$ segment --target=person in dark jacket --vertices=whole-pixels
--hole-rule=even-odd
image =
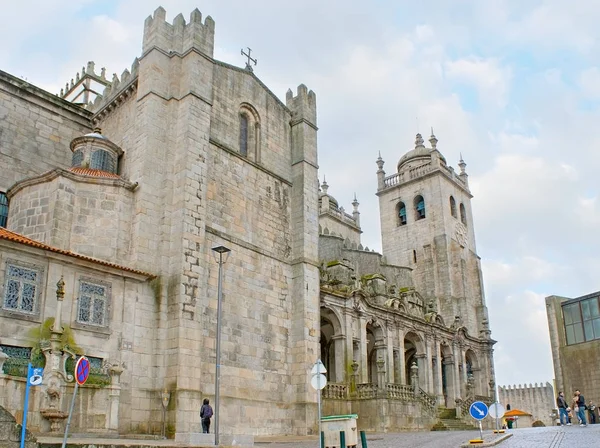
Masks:
[[[564,392],[560,391],[557,397],[556,402],[559,412],[559,417],[561,425],[570,425],[568,413],[567,408],[568,410],[568,406],[564,397]],[[564,416],[564,421],[563,419]]]
[[[591,401],[590,401],[587,407],[589,418],[590,424],[595,424],[596,422],[596,414],[595,416],[596,405]]]
[[[578,414],[578,415],[580,422],[580,426],[587,426],[587,423],[585,413],[585,409],[586,409],[584,396],[581,394],[579,390],[575,390],[575,394],[577,398]]]
[[[209,429],[211,421],[211,417],[213,416],[213,412],[212,408],[209,403],[209,399],[205,398],[202,405],[200,412],[203,433],[209,433]]]

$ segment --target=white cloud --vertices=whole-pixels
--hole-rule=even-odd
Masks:
[[[468,57],[447,62],[445,66],[445,72],[448,77],[454,79],[464,82],[473,84],[477,89],[481,98],[487,102],[492,102],[496,105],[502,107],[506,105],[508,100],[507,96],[509,92],[512,75],[511,69],[507,67],[503,67],[497,59],[493,58],[488,59],[473,57]]]
[[[580,76],[579,81],[582,91],[582,95],[589,97],[596,98],[600,98],[600,69],[597,67],[593,67],[587,69],[582,72]]]

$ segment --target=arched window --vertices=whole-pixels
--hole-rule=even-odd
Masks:
[[[0,193],[0,227],[6,227],[7,223],[8,213],[8,199],[5,193],[1,192]]]
[[[247,156],[248,154],[248,115],[245,113],[241,113],[240,116],[240,152],[243,156]]]
[[[457,218],[456,203],[455,198],[454,200],[453,196],[450,196],[449,200],[450,204],[450,208],[451,214],[454,218]]]
[[[465,225],[467,225],[466,210],[463,203],[461,203],[460,206],[460,214],[461,222]]]
[[[403,202],[399,202],[397,206],[398,226],[402,226],[407,224],[407,218],[406,207],[404,203]]]
[[[116,165],[114,157],[108,152],[103,150],[95,150],[91,155],[89,168],[96,169],[112,173],[116,173]]]
[[[239,118],[240,129],[239,138],[239,150],[241,155],[256,163],[260,163],[261,155],[261,149],[260,118],[255,108],[246,102],[240,105]]]
[[[425,218],[426,216],[425,203],[423,197],[419,195],[419,196],[415,197],[414,202],[415,209],[416,215],[416,220],[420,220]]]

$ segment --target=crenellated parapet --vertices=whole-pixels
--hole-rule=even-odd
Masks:
[[[286,94],[286,104],[292,113],[292,125],[296,123],[304,121],[314,127],[317,125],[316,104],[316,94],[311,90],[309,91],[305,84],[300,84],[297,89],[297,93],[295,97],[291,89],[288,90]]]
[[[136,57],[133,62],[130,70],[126,69],[123,71],[120,77],[115,73],[110,81],[103,90],[102,94],[97,96],[92,104],[87,106],[90,110],[98,114],[95,118],[96,122],[103,115],[109,112],[121,103],[136,91],[138,75],[139,63]]]
[[[87,107],[96,99],[101,95],[101,92],[105,87],[110,85],[110,81],[106,77],[106,69],[102,68],[100,74],[95,73],[95,62],[89,61],[86,66],[82,67],[81,72],[77,72],[74,78],[71,78],[70,82],[66,83],[64,88],[60,90],[59,96],[67,101]]]
[[[142,55],[154,48],[157,48],[170,54],[177,53],[182,54],[194,48],[212,59],[214,51],[214,38],[215,22],[209,15],[202,23],[202,14],[198,9],[194,9],[190,15],[189,24],[185,19],[182,14],[177,15],[174,19],[172,23],[167,22],[166,17],[166,10],[160,7],[155,10],[153,15],[148,17],[145,22],[143,40]]]

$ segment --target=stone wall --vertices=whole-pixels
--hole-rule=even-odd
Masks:
[[[325,400],[323,403],[322,416],[354,414],[358,415],[357,423],[358,431],[381,432],[394,432],[424,430],[429,430],[435,422],[435,418],[423,412],[421,404],[417,402],[406,402],[383,399],[368,399],[364,400]]]
[[[152,287],[143,276],[71,257],[53,253],[15,243],[0,240],[0,286],[4,288],[7,262],[19,264],[40,271],[38,305],[33,313],[24,314],[14,311],[0,310],[0,344],[19,347],[34,347],[39,343],[35,336],[44,322],[55,317],[57,312],[56,283],[63,276],[65,283],[65,297],[61,309],[62,325],[70,327],[75,343],[86,355],[101,359],[110,365],[118,365],[124,368],[119,384],[105,387],[91,385],[81,388],[72,428],[74,432],[101,431],[119,431],[126,433],[140,429],[160,431],[159,425],[150,425],[161,417],[160,391],[163,385],[155,371],[161,362],[156,349],[157,332],[156,299]],[[100,282],[109,287],[108,304],[105,327],[78,322],[79,280]],[[0,391],[0,404],[16,415],[22,414],[25,379],[5,376]],[[33,431],[48,431],[49,423],[40,416],[40,409],[47,407],[42,387],[32,389],[29,424]],[[61,409],[67,411],[72,385],[64,386]],[[116,393],[118,417],[110,420],[109,404]]]
[[[26,177],[34,176],[57,167],[69,168],[71,160],[71,152],[68,146],[72,139],[90,132],[91,126],[89,121],[90,113],[7,73],[0,71],[0,122],[2,122],[2,131],[0,135],[0,163],[2,167],[2,176],[0,176],[0,191],[6,191],[16,182]]]
[[[107,261],[118,260],[122,263],[129,261],[129,255],[132,212],[132,193],[125,182],[115,179],[91,178],[66,171],[56,172],[38,179],[35,184],[31,180],[10,190],[10,208],[7,228],[13,231],[49,245]]]
[[[498,400],[506,409],[508,404],[513,409],[519,409],[532,415],[532,421],[540,420],[547,426],[554,426],[554,420],[551,416],[553,410],[556,409],[554,388],[547,382],[544,384],[527,385],[499,386],[498,391]]]
[[[0,405],[0,448],[16,448],[20,447],[21,435],[21,427],[17,423],[15,417]],[[36,448],[37,444],[35,439],[28,429],[26,432],[25,445],[24,443],[25,448]],[[0,377],[0,383],[3,381]]]
[[[388,280],[390,284],[394,284],[400,288],[409,287],[414,287],[411,273],[412,269],[388,264],[382,254],[362,249],[348,247],[340,236],[326,235],[321,234],[319,238],[319,258],[322,263],[326,263],[336,261],[347,260],[352,267],[358,279],[365,275],[371,275],[375,273],[383,274]]]

